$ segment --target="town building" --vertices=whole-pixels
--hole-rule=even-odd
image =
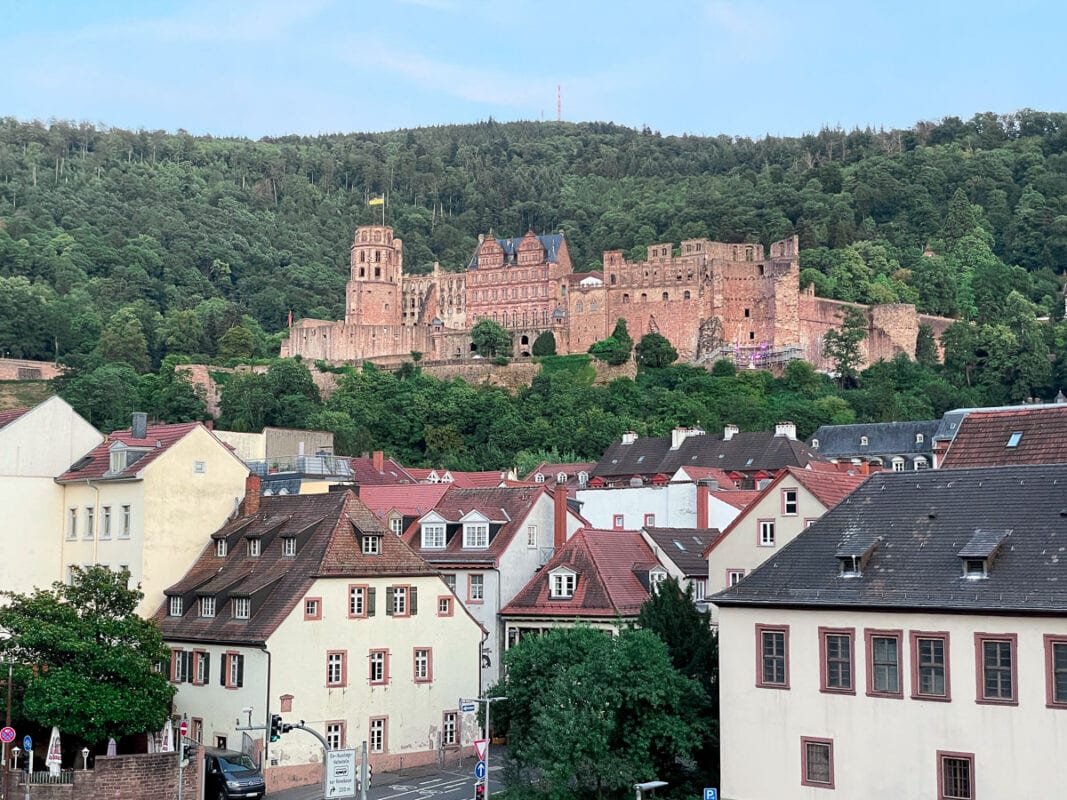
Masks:
[[[713,528],[651,528],[641,528],[640,533],[658,561],[667,571],[668,577],[674,578],[683,592],[692,587],[694,601],[701,610],[707,610],[708,561],[704,554],[710,545],[722,535],[720,530]]]
[[[403,539],[423,558],[438,570],[457,598],[488,632],[482,653],[482,690],[494,685],[500,678],[500,658],[504,648],[504,634],[497,614],[552,557],[584,522],[568,504],[565,483],[552,485],[487,488],[464,488],[452,486],[433,507],[408,527]]]
[[[102,434],[75,412],[65,400],[55,395],[37,406],[0,411],[0,504],[7,520],[0,535],[0,564],[4,564],[2,584],[5,590],[20,593],[28,593],[38,588],[47,588],[64,577],[62,528],[66,522],[67,507],[64,501],[64,487],[54,481],[72,464],[103,441]]]
[[[808,446],[822,457],[836,463],[865,464],[870,469],[884,469],[896,471],[908,471],[935,468],[939,467],[938,456],[934,449],[934,439],[940,424],[939,420],[926,421],[896,422],[820,426],[807,441]]]
[[[876,473],[846,499],[736,585],[712,597],[719,610],[722,796],[727,800],[786,800],[831,795],[882,800],[922,797],[955,800],[995,797],[1051,797],[1067,782],[1067,763],[1059,755],[1067,727],[1067,590],[1061,553],[1067,529],[1062,486],[1067,485],[1067,464]]]
[[[149,425],[145,414],[135,412],[130,430],[117,431],[67,468],[55,481],[63,488],[62,513],[49,521],[61,544],[60,559],[52,568],[69,580],[71,568],[97,565],[130,570],[131,582],[145,594],[137,610],[142,615],[152,614],[163,599],[163,590],[178,579],[199,554],[207,537],[233,513],[244,492],[248,468],[232,451],[200,423]]]
[[[265,745],[262,734],[240,729],[267,723],[274,713],[288,723],[301,721],[324,736],[333,749],[359,748],[365,740],[374,772],[434,763],[461,754],[475,737],[476,721],[458,710],[458,697],[477,697],[482,627],[462,608],[436,571],[393,534],[349,491],[300,496],[260,497],[257,477],[251,476],[242,511],[201,541],[202,550],[187,573],[166,588],[166,598],[155,617],[171,650],[170,677],[178,688],[174,709],[189,718],[192,738],[209,745],[249,751],[262,758],[269,791],[322,781],[323,757],[319,742],[298,730]]]
[[[991,409],[974,409],[963,415],[953,438],[949,441],[945,450],[942,466],[947,469],[988,466],[1067,463],[1067,403]]]
[[[429,276],[403,273],[403,244],[388,225],[359,226],[350,250],[344,321],[304,319],[294,323],[280,354],[334,362],[407,360],[413,351],[433,360],[464,358],[472,354],[471,328],[481,319],[493,319],[512,334],[514,356],[529,356],[538,335],[552,333],[558,354],[581,353],[611,333],[618,319],[624,319],[634,340],[654,331],[666,337],[685,361],[701,363],[727,357],[743,367],[774,368],[801,357],[821,368],[833,367],[823,353],[823,334],[838,327],[846,308],[859,308],[868,320],[867,336],[861,343],[865,364],[903,352],[913,357],[920,322],[930,325],[938,335],[951,321],[917,314],[913,305],[863,306],[815,297],[813,287],[800,290],[799,246],[796,236],[763,246],[759,243],[728,244],[699,239],[650,245],[645,259],[631,263],[620,250],[604,251],[601,271],[575,274],[563,232],[507,238],[483,236],[464,271],[448,271],[435,264]]]
[[[724,529],[759,493],[752,490],[734,490],[731,484],[722,489],[708,480],[694,482],[656,482],[643,485],[578,489],[575,494],[583,517],[591,527],[620,530],[643,527]]]
[[[708,578],[707,591],[709,596],[739,583],[746,575],[784,547],[858,487],[866,479],[866,475],[788,467],[784,470],[760,492],[757,496],[703,551]],[[712,608],[712,624],[717,623],[717,612]]]

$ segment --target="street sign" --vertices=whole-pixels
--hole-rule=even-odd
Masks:
[[[478,761],[485,761],[488,748],[489,740],[487,739],[481,739],[473,741]]]
[[[32,750],[33,742],[32,737],[28,734],[24,736],[22,741],[24,750],[28,752]]]
[[[477,708],[476,703],[472,702],[467,702],[460,704],[459,709],[463,713],[472,713],[476,712]]]
[[[487,770],[486,763],[484,760],[479,760],[476,764],[474,772],[476,779],[481,779],[485,778]]]
[[[16,732],[11,726],[0,729],[0,742],[7,743],[13,742],[16,737]]]
[[[355,798],[357,793],[358,769],[355,749],[328,750],[326,762],[326,798]]]
[[[183,738],[187,737],[189,728],[187,720],[182,720],[179,725],[179,732],[181,737]]]
[[[718,800],[717,788],[704,788],[703,792],[703,800]]]

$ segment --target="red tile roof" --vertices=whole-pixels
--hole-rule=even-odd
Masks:
[[[718,490],[711,493],[711,497],[722,501],[734,507],[742,510],[752,503],[762,493],[758,490]]]
[[[14,421],[32,409],[29,407],[24,407],[22,408],[17,408],[4,411],[0,411],[0,429]]]
[[[392,485],[417,483],[417,481],[410,472],[392,458],[385,459],[382,470],[375,469],[373,457],[351,457],[350,462],[354,482],[360,486]]]
[[[653,553],[638,531],[607,530],[583,528],[576,532],[571,538],[500,613],[509,616],[551,616],[572,618],[593,617],[635,617],[649,596],[648,590],[637,574],[659,565]],[[550,572],[558,567],[566,567],[577,573],[574,596],[569,599],[550,599]]]
[[[534,476],[539,473],[543,475],[546,482],[555,482],[555,476],[561,472],[567,475],[569,481],[576,480],[579,472],[585,472],[587,476],[591,476],[597,462],[556,463],[542,462],[524,477],[524,481],[535,481]]]
[[[787,473],[808,491],[828,510],[833,508],[867,479],[867,475],[854,475],[838,472],[816,471],[801,468],[789,467]]]
[[[387,513],[394,510],[405,516],[420,516],[435,507],[450,487],[446,484],[411,484],[407,485],[382,485],[360,486],[359,499],[383,522]]]
[[[500,486],[502,482],[509,483],[507,476],[500,471],[465,472],[442,469],[418,468],[409,468],[408,471],[413,478],[421,483],[428,482],[432,473],[436,473],[440,483],[451,485],[462,488],[491,488]],[[452,480],[444,480],[446,475],[450,476]]]
[[[58,483],[90,479],[128,479],[137,475],[149,464],[196,428],[203,425],[198,422],[189,423],[148,425],[144,439],[134,439],[129,430],[115,431],[100,444],[72,466],[57,479]],[[110,461],[110,447],[117,441],[121,441],[133,450],[144,452],[141,456],[131,463],[122,471],[115,473],[109,473]]]
[[[682,466],[679,471],[684,470],[692,481],[703,480],[713,480],[717,481],[720,488],[726,488],[731,487],[735,484],[730,477],[724,470],[712,467]]]
[[[965,417],[943,459],[942,467],[946,469],[972,467],[1067,463],[1067,405],[1057,404],[996,411],[972,411]],[[1019,435],[1013,445],[1012,440],[1015,434]]]

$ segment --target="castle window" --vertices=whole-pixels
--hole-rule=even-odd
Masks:
[[[647,302],[647,294],[642,292],[641,297],[641,302]]]
[[[683,292],[683,299],[687,300],[691,299],[691,292],[687,290]]]
[[[610,278],[610,283],[611,285],[615,285],[617,281],[616,275],[611,273]]]
[[[749,318],[751,313],[749,308],[745,308],[744,311],[744,316],[745,318]]]
[[[746,247],[745,254],[745,260],[749,262],[753,260],[753,247]]]
[[[376,278],[380,278],[381,276],[381,268],[379,267],[375,267],[374,272],[374,277]]]
[[[622,299],[623,304],[627,304],[630,302],[630,298],[628,293],[624,293]]]
[[[360,279],[365,277],[365,272],[366,272],[365,268],[361,267],[359,270],[359,275]]]
[[[580,300],[576,305],[576,313],[581,313],[585,310],[583,304]]]
[[[359,258],[360,262],[365,262],[366,258],[366,252],[361,250],[359,255],[360,257]]]
[[[762,277],[765,273],[765,269],[763,265],[759,265],[758,270],[758,274]]]
[[[669,301],[669,293],[665,291],[662,295],[662,300],[665,302]]]
[[[749,338],[750,340],[754,340],[755,336],[754,331],[750,331],[749,334]]]
[[[380,262],[381,260],[381,251],[376,250],[375,253],[375,262]]]

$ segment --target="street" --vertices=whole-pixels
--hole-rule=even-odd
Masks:
[[[463,760],[459,765],[443,768],[433,765],[396,772],[375,774],[371,789],[367,793],[368,800],[426,800],[431,797],[437,800],[473,800],[475,779],[474,774],[476,760],[472,757]],[[321,784],[284,790],[267,794],[265,800],[322,800],[323,796]],[[507,753],[501,746],[491,750],[489,772],[491,794],[502,788],[503,763]]]

